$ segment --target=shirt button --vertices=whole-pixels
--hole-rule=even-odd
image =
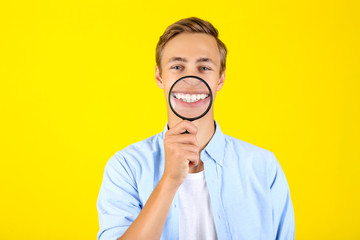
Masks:
[[[218,215],[218,219],[221,219],[220,215]]]
[[[174,206],[175,209],[177,207],[175,203]]]

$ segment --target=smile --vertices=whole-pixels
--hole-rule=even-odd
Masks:
[[[179,93],[172,93],[172,97],[173,96],[177,99],[179,99],[185,102],[190,103],[197,102],[197,101],[205,99],[209,97],[209,94],[197,94]]]

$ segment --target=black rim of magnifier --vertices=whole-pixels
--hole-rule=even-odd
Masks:
[[[197,76],[188,75],[180,78],[174,83],[170,89],[168,99],[171,110],[173,111],[175,115],[184,120],[194,121],[202,117],[207,114],[207,113],[210,109],[212,105],[213,98],[211,89],[207,82],[201,78]],[[171,101],[171,95],[173,87],[180,81],[186,78],[195,78],[203,82],[207,87],[210,93],[210,103],[208,107],[204,112],[204,113],[197,117],[191,118],[187,118],[182,116],[175,111],[172,106]]]

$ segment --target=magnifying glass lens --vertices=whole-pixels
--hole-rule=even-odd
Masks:
[[[202,79],[196,76],[186,76],[176,81],[172,87],[169,93],[169,103],[171,108],[176,115],[183,119],[192,121],[202,117],[207,113],[211,106],[212,102],[212,95],[211,90],[207,83]]]

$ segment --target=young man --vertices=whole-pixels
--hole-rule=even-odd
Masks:
[[[163,132],[137,143],[131,145],[112,156],[105,167],[104,176],[97,203],[100,225],[98,239],[104,240],[117,239],[167,239],[171,240],[182,239],[190,240],[215,239],[242,239],[246,240],[259,239],[294,239],[295,232],[294,214],[288,185],[284,173],[272,152],[223,134],[218,124],[214,119],[213,108],[203,117],[192,122],[180,119],[171,110],[167,101],[168,123]],[[215,100],[216,92],[223,87],[225,76],[226,47],[218,38],[218,32],[209,22],[196,18],[187,18],[179,21],[168,27],[160,38],[156,51],[156,72],[155,76],[157,84],[167,96],[172,85],[180,77],[194,75],[202,78],[209,84]]]

